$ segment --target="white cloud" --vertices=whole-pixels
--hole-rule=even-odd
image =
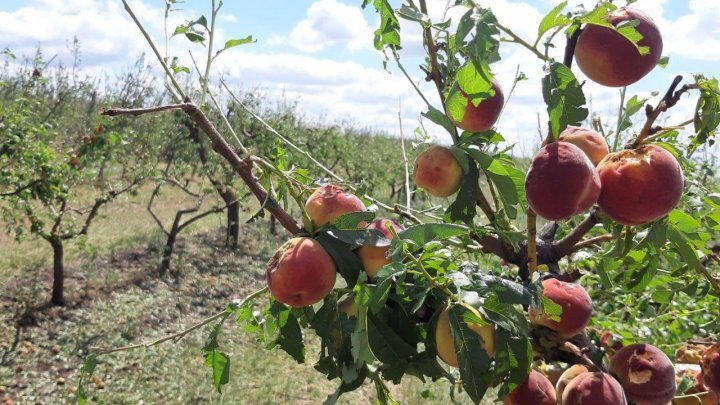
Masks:
[[[348,50],[353,52],[369,48],[372,43],[372,32],[359,7],[348,5],[332,0],[320,0],[315,2],[308,8],[306,18],[300,21],[287,36],[273,35],[268,42],[273,45],[287,44],[303,52],[314,53],[336,45],[342,45]]]

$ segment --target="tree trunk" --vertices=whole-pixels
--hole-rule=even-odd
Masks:
[[[240,207],[237,195],[231,190],[228,189],[220,194],[227,207],[226,210],[227,221],[226,238],[226,246],[232,250],[236,250],[238,246],[239,234],[239,227]]]
[[[56,237],[48,239],[53,249],[53,284],[51,302],[53,305],[64,306],[64,249],[62,240]]]
[[[170,268],[171,260],[174,249],[174,247],[179,231],[180,223],[183,213],[182,211],[177,213],[171,229],[168,235],[163,253],[161,264],[159,270],[160,276],[164,276]]]

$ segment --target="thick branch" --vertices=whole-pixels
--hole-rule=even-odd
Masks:
[[[584,220],[580,223],[569,233],[562,239],[553,244],[555,250],[554,255],[558,260],[563,257],[573,252],[576,245],[583,237],[586,234],[600,221],[599,215],[597,210],[593,209]]]

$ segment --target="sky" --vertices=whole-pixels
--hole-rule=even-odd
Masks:
[[[382,54],[374,49],[372,42],[378,19],[372,8],[360,9],[361,0],[272,0],[256,1],[226,0],[218,18],[218,45],[230,39],[252,35],[256,42],[234,48],[220,56],[215,63],[212,77],[216,82],[221,76],[235,89],[258,90],[272,100],[284,98],[295,103],[308,120],[320,122],[344,122],[397,135],[400,131],[398,115],[402,117],[403,133],[410,134],[418,127],[425,106],[411,84],[390,61],[384,70]],[[129,69],[140,54],[151,52],[149,47],[125,11],[120,0],[0,0],[0,50],[7,48],[19,57],[32,55],[39,46],[47,59],[57,54],[54,64],[72,64],[68,44],[76,37],[80,40],[83,72],[89,75],[120,72]],[[642,80],[628,88],[627,97],[637,94],[647,97],[653,91],[664,93],[675,74],[682,74],[689,81],[693,72],[720,77],[720,0],[640,0],[632,5],[646,12],[657,22],[664,37],[663,55],[671,57],[666,69],[657,68]],[[541,94],[542,62],[517,44],[503,43],[501,47],[502,60],[491,67],[507,95],[517,67],[530,79],[519,83],[498,124],[498,129],[516,148],[517,154],[528,155],[537,150],[539,142],[538,121],[547,122],[547,116]],[[492,7],[500,22],[531,43],[535,38],[539,21],[560,0],[482,0],[480,4]],[[414,24],[401,20],[402,47],[401,58],[406,69],[436,107],[441,108],[435,91],[418,68],[424,54],[420,30]],[[584,89],[592,113],[599,114],[605,123],[614,123],[619,105],[619,90],[600,86],[588,81]],[[164,0],[128,0],[131,6],[153,38],[164,49]],[[210,15],[210,0],[185,0],[171,13],[167,26],[170,31],[186,21]],[[205,49],[179,36],[170,39],[167,52],[189,65],[188,49],[200,61],[204,60]],[[695,100],[687,96],[662,119],[668,126],[691,118]],[[440,20],[447,0],[428,0],[430,18]],[[438,143],[449,143],[448,133],[422,120],[428,132]],[[448,14],[455,22],[465,10],[452,7]],[[562,42],[552,55],[561,60]],[[582,82],[584,76],[575,67],[574,72]],[[569,9],[584,1],[571,1]],[[400,1],[389,0],[396,7]]]

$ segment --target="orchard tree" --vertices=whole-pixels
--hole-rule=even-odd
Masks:
[[[590,10],[567,11],[566,1],[551,10],[541,21],[535,41],[523,39],[502,24],[491,11],[470,0],[458,0],[452,5],[467,10],[458,21],[431,21],[425,0],[407,1],[396,9],[387,0],[364,1],[378,11],[380,26],[375,32],[374,45],[406,72],[398,54],[401,47],[400,17],[422,26],[427,59],[421,68],[438,94],[426,95],[413,83],[428,108],[424,116],[449,132],[453,145],[428,147],[416,158],[412,178],[424,192],[446,199],[446,208],[430,210],[399,204],[391,206],[358,191],[315,159],[311,159],[335,184],[308,183],[298,169],[277,166],[239,144],[238,154],[199,106],[176,85],[177,104],[139,108],[112,108],[103,113],[109,116],[136,115],[171,110],[183,110],[210,139],[214,151],[227,160],[258,200],[294,237],[279,248],[266,267],[268,287],[230,304],[226,310],[176,334],[128,348],[145,347],[181,337],[203,325],[217,321],[203,352],[218,391],[229,379],[230,356],[221,350],[219,333],[224,321],[231,316],[254,332],[266,347],[279,347],[300,363],[305,361],[304,331],[313,331],[323,341],[315,369],[340,384],[327,403],[371,380],[381,403],[393,402],[386,381],[398,383],[404,378],[445,379],[478,404],[492,387],[504,404],[627,404],[639,404],[714,398],[718,393],[718,345],[709,344],[717,337],[720,299],[716,255],[710,248],[719,226],[718,199],[702,176],[694,152],[713,142],[720,119],[720,94],[717,79],[697,75],[687,83],[678,75],[655,106],[635,96],[623,103],[614,132],[606,128],[601,119],[589,121],[583,86],[573,73],[573,60],[588,78],[604,86],[621,87],[640,81],[657,65],[662,63],[662,35],[650,16],[636,9],[602,1]],[[502,46],[521,46],[544,63],[542,91],[547,111],[546,139],[525,171],[513,157],[495,123],[512,91],[504,91],[492,75]],[[697,100],[690,138],[681,137],[676,126],[657,125],[658,118],[688,93]],[[704,349],[678,385],[671,358],[658,347],[700,342]],[[94,349],[87,360],[80,380],[92,374],[100,354],[126,349]],[[298,222],[282,206],[294,202],[303,217]],[[631,121],[635,113],[645,113],[643,126],[635,133]],[[548,371],[556,365],[573,365],[560,377]],[[555,60],[548,51],[562,45],[565,50],[562,60]],[[269,304],[258,299],[269,290]],[[300,149],[290,138],[283,139],[290,147]],[[173,71],[159,58],[171,79]],[[143,26],[124,1],[130,16]]]
[[[43,72],[45,65],[40,58],[36,58],[30,68],[23,68],[6,79],[10,90],[4,96],[0,108],[2,119],[0,131],[0,209],[9,231],[19,240],[31,235],[38,236],[48,242],[53,252],[53,280],[51,304],[62,305],[65,300],[64,288],[65,272],[64,255],[66,242],[85,237],[104,206],[121,195],[134,190],[141,184],[147,169],[145,165],[150,147],[143,142],[141,134],[129,128],[122,130],[97,117],[95,110],[98,92],[96,84],[80,80],[69,80],[65,69],[59,69],[47,78]],[[82,124],[80,128],[63,125],[65,114],[85,114],[88,119],[71,120]]]

